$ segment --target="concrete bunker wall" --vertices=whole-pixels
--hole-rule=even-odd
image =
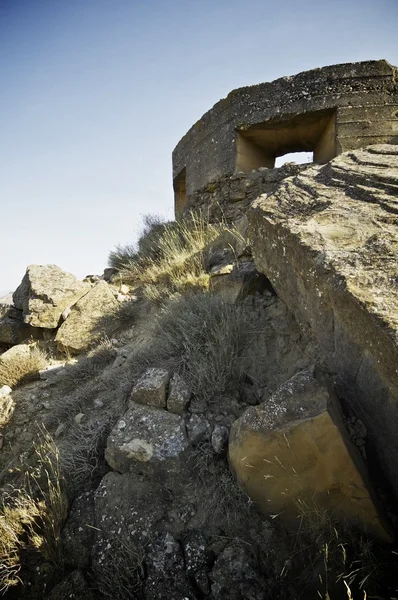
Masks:
[[[384,60],[336,65],[301,73],[292,77],[284,77],[273,82],[237,89],[221,100],[198,121],[181,140],[173,152],[173,175],[176,215],[180,214],[194,192],[221,176],[241,171],[246,172],[263,167],[274,168],[275,158],[290,152],[313,151],[315,162],[324,163],[342,152],[378,143],[398,143],[398,70]]]

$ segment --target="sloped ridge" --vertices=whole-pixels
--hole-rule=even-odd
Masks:
[[[395,427],[398,417],[398,384],[396,368],[398,356],[398,262],[398,223],[396,214],[398,207],[398,146],[376,145],[365,149],[344,153],[324,166],[312,166],[293,177],[284,180],[274,194],[259,196],[249,212],[250,229],[256,265],[270,280],[277,293],[287,304],[302,324],[310,327],[324,353],[326,362],[337,378],[344,394],[350,397],[367,425],[382,463],[393,487],[398,493],[398,444]]]

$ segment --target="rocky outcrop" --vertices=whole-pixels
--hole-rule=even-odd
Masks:
[[[75,276],[64,271],[55,265],[29,265],[20,285],[13,294],[13,301],[16,308],[23,311],[24,322],[32,326],[50,329],[58,327],[63,312],[89,291],[91,286],[78,280]]]
[[[342,521],[348,521],[366,530],[371,534],[385,540],[390,540],[390,533],[380,515],[367,470],[357,448],[352,444],[345,429],[337,400],[324,384],[320,383],[307,371],[298,374],[288,381],[270,398],[259,406],[249,408],[231,429],[229,452],[230,463],[241,485],[263,512],[269,516],[276,515],[290,528],[297,528],[303,512],[325,510]]]
[[[61,349],[77,353],[84,351],[97,339],[106,332],[103,328],[98,326],[106,316],[113,313],[118,308],[118,303],[106,282],[100,281],[74,305],[70,312],[56,334],[55,340]]]
[[[398,414],[398,319],[397,262],[398,240],[397,216],[398,212],[398,147],[393,145],[379,145],[343,154],[324,166],[312,166],[294,177],[286,179],[275,193],[259,197],[249,212],[250,234],[257,268],[267,276],[278,294],[286,303],[303,327],[310,328],[321,349],[326,363],[335,376],[341,393],[367,428],[369,443],[375,450],[393,488],[398,495],[398,439],[396,433]]]

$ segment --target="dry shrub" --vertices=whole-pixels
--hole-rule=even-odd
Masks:
[[[10,358],[6,360],[0,360],[0,386],[7,385],[13,388],[33,380],[38,379],[39,375],[39,371],[43,369],[47,364],[47,356],[42,350],[36,347],[33,347],[28,354],[21,355]]]
[[[100,473],[101,458],[103,455],[107,437],[111,428],[108,421],[95,420],[87,423],[83,423],[79,425],[74,425],[68,432],[68,434],[64,441],[59,444],[60,462],[67,483],[68,493],[68,497],[74,497],[77,493],[81,493],[83,489],[87,489],[92,485],[93,479]]]
[[[14,490],[8,498],[4,499],[0,511],[0,591],[4,592],[11,587],[17,585],[24,555],[32,551],[40,554],[45,560],[57,565],[62,565],[61,540],[61,531],[67,515],[68,504],[63,488],[58,452],[56,447],[48,433],[42,429],[40,441],[35,445],[36,467],[28,470],[25,474],[25,485],[19,489]]]
[[[103,597],[113,600],[135,600],[141,597],[140,592],[144,582],[145,573],[144,568],[145,548],[141,546],[136,546],[128,535],[121,533],[118,538],[116,544],[114,540],[110,541],[105,549],[97,575],[95,584]]]
[[[224,391],[227,387],[237,383],[242,375],[243,355],[257,333],[256,321],[251,313],[242,305],[225,304],[219,297],[208,293],[200,293],[186,296],[170,302],[160,317],[152,346],[152,361],[167,360],[170,366],[184,377],[194,394],[208,400],[212,397]]]
[[[156,258],[159,253],[159,240],[166,231],[175,227],[175,222],[165,221],[164,218],[158,215],[144,215],[143,220],[144,225],[137,244],[129,244],[116,246],[115,250],[110,252],[108,259],[109,266],[122,271],[130,262],[139,260]]]
[[[385,554],[385,549],[375,541],[370,539],[361,531],[348,522],[337,518],[331,509],[324,506],[313,496],[306,493],[306,483],[298,469],[294,473],[294,480],[301,492],[291,498],[297,517],[297,531],[289,533],[289,547],[282,555],[275,555],[276,572],[279,572],[280,586],[291,582],[298,591],[297,598],[305,598],[316,590],[318,597],[327,600],[342,598],[351,593],[355,599],[367,598],[367,593],[376,594],[384,584],[382,570],[391,568],[391,557],[389,557],[382,568],[380,557]],[[275,455],[276,463],[286,474],[286,468]],[[277,522],[281,514],[276,514],[271,516]],[[285,496],[290,493],[287,488],[281,493]]]
[[[126,282],[135,285],[143,285],[146,296],[151,300],[158,301],[171,296],[193,290],[206,290],[209,286],[209,275],[206,269],[212,245],[223,232],[229,231],[232,236],[240,237],[238,233],[224,223],[211,224],[201,213],[191,213],[187,218],[179,221],[168,223],[151,222],[147,220],[148,226],[143,237],[139,240],[137,253],[132,255],[131,246],[118,247],[117,262],[115,255],[111,255],[111,262],[119,265],[121,278]]]
[[[0,430],[8,423],[13,413],[14,409],[14,402],[10,394],[6,396],[0,397]]]

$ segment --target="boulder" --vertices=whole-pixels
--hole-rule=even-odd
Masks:
[[[33,348],[36,347],[32,344],[19,344],[14,346],[5,352],[0,355],[0,364],[6,365],[8,363],[17,361],[20,359],[25,359],[29,357]]]
[[[91,491],[82,494],[75,499],[70,510],[67,520],[62,532],[62,545],[63,557],[66,564],[75,568],[89,568],[91,561],[91,548],[95,537],[94,506],[94,493]]]
[[[0,347],[3,346],[7,347],[22,343],[25,340],[31,337],[39,337],[39,330],[30,326],[19,320],[6,316],[0,319]]]
[[[74,304],[85,294],[89,291],[91,286],[78,280],[75,276],[64,271],[55,265],[30,265],[19,286],[13,294],[14,307],[23,311],[24,322],[35,327],[51,329],[58,327],[63,311]]]
[[[69,314],[57,332],[55,339],[60,349],[69,351],[73,353],[83,352],[91,345],[102,335],[107,332],[106,325],[102,324],[106,316],[111,314],[117,309],[118,304],[106,282],[100,281],[73,306]]]
[[[330,371],[335,374],[341,396],[346,398],[355,414],[362,420],[368,431],[370,447],[378,459],[393,489],[398,497],[398,377],[397,373],[398,355],[398,224],[396,216],[398,209],[398,145],[375,145],[367,148],[343,153],[323,166],[313,165],[296,175],[282,181],[275,192],[258,197],[249,211],[250,236],[256,266],[270,280],[278,295],[294,314],[301,327],[310,329],[320,348]]]
[[[169,374],[167,370],[158,368],[149,368],[137,382],[133,388],[131,395],[131,402],[153,406],[162,408],[166,407],[166,389],[169,379]]]
[[[136,404],[131,404],[130,408],[116,424],[108,438],[105,457],[111,468],[122,473],[127,472],[141,472],[151,475],[166,476],[181,469],[184,461],[188,444],[184,421],[181,417],[158,408]]]
[[[210,287],[213,292],[217,294],[226,302],[231,303],[235,303],[243,299],[256,293],[262,293],[266,290],[272,294],[272,287],[264,274],[259,272],[252,261],[248,261],[234,265],[230,264],[217,266],[212,269],[210,279]]]
[[[174,373],[170,381],[170,385],[169,394],[167,400],[167,409],[171,412],[178,414],[183,414],[189,405],[191,393],[185,381],[178,373]]]
[[[369,477],[365,463],[346,432],[337,399],[324,383],[318,381],[309,370],[294,376],[277,390],[266,402],[249,408],[232,426],[229,441],[229,461],[239,483],[264,514],[275,515],[289,528],[296,529],[302,515],[310,510],[315,514],[318,509],[330,511],[331,515],[366,530],[371,535],[390,542],[390,531],[381,514]]]

